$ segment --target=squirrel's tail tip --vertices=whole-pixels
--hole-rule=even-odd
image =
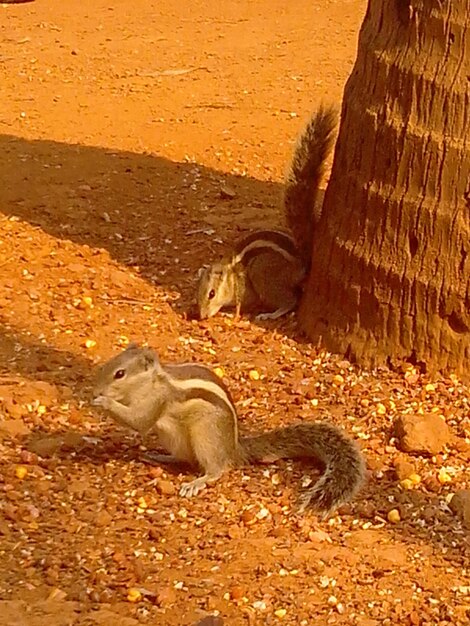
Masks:
[[[331,118],[336,121],[339,116],[340,108],[336,103],[331,103],[321,102],[316,111],[315,115],[320,118],[326,117]]]
[[[321,158],[326,158],[327,153],[331,148],[339,119],[339,108],[334,104],[328,104],[322,103],[314,113],[310,119],[304,132],[304,139],[310,145],[314,145],[318,148],[318,141],[324,142],[324,153]]]
[[[303,513],[309,510],[316,512],[323,519],[329,517],[332,513],[342,505],[350,502],[362,487],[365,480],[365,463],[362,456],[357,456],[354,460],[350,459],[351,463],[347,472],[343,471],[339,472],[334,470],[331,466],[327,468],[324,474],[314,485],[303,490],[298,499],[298,512]]]

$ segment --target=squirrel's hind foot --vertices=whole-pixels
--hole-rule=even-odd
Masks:
[[[274,320],[279,318],[283,316],[292,311],[294,307],[290,306],[285,306],[287,307],[282,307],[272,312],[266,313],[261,313],[256,316],[256,320],[261,320],[259,321],[268,320]]]
[[[179,493],[180,496],[189,498],[195,496],[206,487],[208,483],[214,482],[218,479],[220,475],[207,475],[207,474],[188,483],[182,483]]]

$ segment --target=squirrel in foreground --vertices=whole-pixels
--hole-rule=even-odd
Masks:
[[[218,376],[205,366],[193,363],[173,364],[162,364],[153,350],[132,344],[127,349],[102,365],[97,374],[93,392],[93,404],[109,411],[117,422],[138,432],[144,437],[151,433],[156,434],[162,447],[171,454],[167,455],[147,453],[148,460],[160,462],[188,462],[201,468],[205,475],[181,486],[180,496],[193,497],[209,483],[216,481],[229,468],[259,462],[273,462],[279,459],[309,457],[318,461],[325,467],[320,479],[301,493],[299,507],[301,512],[310,508],[325,516],[353,497],[363,483],[365,470],[363,457],[355,443],[332,424],[325,422],[302,423],[272,430],[261,435],[239,438],[236,409],[228,390]]]
[[[320,184],[324,171],[325,162],[332,148],[337,119],[336,108],[320,106],[309,121],[298,139],[284,186],[283,203],[286,221],[292,234],[276,230],[258,230],[242,238],[230,252],[219,261],[206,268],[200,268],[197,289],[197,306],[199,319],[211,318],[223,307],[235,306],[237,317],[241,312],[260,312],[257,319],[275,319],[296,308],[301,294],[303,281],[310,268],[313,233],[315,222],[315,206]]]

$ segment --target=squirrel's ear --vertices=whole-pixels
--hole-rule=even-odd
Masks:
[[[159,365],[159,360],[157,355],[158,354],[147,348],[142,351],[142,357],[141,355],[143,365],[146,370],[153,369],[158,369],[160,364]]]
[[[126,348],[126,352],[128,350],[134,350],[139,349],[139,345],[135,342],[132,342],[128,344]]]
[[[200,279],[203,274],[205,270],[205,268],[204,267],[200,267],[197,272],[197,278]]]

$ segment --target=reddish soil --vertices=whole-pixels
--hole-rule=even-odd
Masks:
[[[260,324],[223,315],[201,324],[184,316],[191,301],[197,267],[218,255],[240,230],[280,222],[279,197],[282,174],[303,119],[323,98],[339,100],[353,61],[365,0],[301,0],[291,4],[277,0],[168,3],[154,1],[38,0],[32,3],[0,7],[1,134],[0,311],[0,625],[37,626],[136,624],[189,625],[207,615],[220,615],[226,624],[464,625],[470,618],[469,535],[447,505],[453,491],[467,487],[470,438],[468,390],[453,377],[431,383],[420,372],[366,372],[301,340],[293,318]],[[87,402],[94,363],[115,354],[130,339],[151,344],[165,360],[197,360],[222,369],[238,403],[242,431],[254,431],[302,419],[331,419],[359,440],[369,463],[369,482],[353,503],[326,522],[293,513],[297,487],[309,468],[293,462],[229,473],[195,500],[181,500],[176,489],[194,470],[181,468],[171,472],[142,463],[142,444],[135,436],[104,420]],[[435,412],[444,416],[454,436],[446,451],[434,457],[402,455],[390,428],[397,414]],[[405,459],[422,481],[409,490],[400,485],[394,466]],[[224,186],[233,190],[233,199],[222,198]],[[396,508],[400,519],[388,516]]]

